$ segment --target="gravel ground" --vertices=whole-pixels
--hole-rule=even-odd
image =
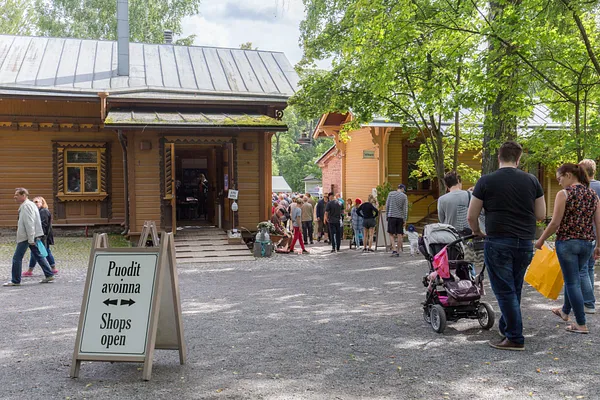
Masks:
[[[564,324],[549,312],[558,302],[548,301],[528,286],[523,297],[526,352],[504,352],[489,348],[485,342],[499,337],[496,326],[490,331],[481,330],[477,321],[467,320],[450,324],[443,335],[437,334],[423,321],[420,303],[425,298],[421,280],[428,267],[424,260],[406,255],[394,259],[382,252],[364,255],[351,249],[330,255],[328,246],[314,246],[310,255],[276,255],[272,258],[238,264],[182,265],[178,267],[188,361],[186,365],[179,366],[177,351],[156,351],[151,382],[141,380],[141,364],[83,362],[79,379],[68,378],[86,272],[89,239],[73,239],[80,253],[61,260],[62,250],[56,249],[60,273],[55,284],[39,285],[40,270],[34,278],[26,278],[21,288],[0,288],[0,299],[4,310],[0,315],[0,361],[1,399],[158,399],[178,397],[184,399],[491,399],[501,398],[520,399],[599,398],[598,317],[590,317],[590,336],[565,333]],[[0,244],[0,274],[8,279],[11,243]],[[486,298],[498,310],[490,290]]]

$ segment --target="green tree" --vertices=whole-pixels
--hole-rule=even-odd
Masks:
[[[428,177],[437,178],[441,192],[445,191],[443,176],[447,168],[458,168],[458,153],[461,138],[460,109],[474,107],[471,84],[471,54],[476,52],[478,43],[473,36],[450,30],[440,31],[436,26],[474,19],[474,11],[469,2],[459,2],[456,7],[449,7],[447,3],[424,0],[404,0],[391,3],[385,0],[366,1],[362,0],[306,0],[307,16],[301,27],[305,52],[300,68],[311,68],[315,60],[333,57],[332,70],[306,72],[301,83],[303,88],[291,101],[299,106],[303,116],[315,116],[325,112],[352,112],[355,118],[351,123],[345,125],[342,134],[369,122],[377,115],[402,123],[413,140],[420,139],[424,156],[432,161],[433,169]],[[444,151],[450,142],[454,157],[447,161]],[[450,119],[455,121],[450,129],[443,128]]]
[[[35,14],[33,8],[32,0],[0,0],[0,33],[12,35],[27,35],[31,34],[35,25]]]
[[[291,106],[285,110],[283,120],[288,126],[288,131],[275,134],[275,137],[272,144],[273,150],[273,174],[277,171],[279,175],[283,176],[294,191],[304,191],[304,184],[302,181],[307,175],[312,175],[317,178],[321,178],[321,169],[314,163],[323,153],[333,145],[333,140],[329,138],[322,138],[315,140],[311,140],[305,144],[301,144],[298,142],[300,138],[312,135],[316,124],[316,120],[305,120],[300,118],[295,107]]]
[[[78,38],[116,40],[117,36],[117,25],[116,16],[117,0],[36,0],[37,26],[37,33],[44,36],[73,37]],[[170,30],[179,36],[182,32],[181,20],[187,16],[196,15],[199,11],[200,0],[129,0],[130,36],[131,41],[150,43],[164,43],[164,30]],[[178,39],[175,44],[191,45],[194,39],[194,35]]]

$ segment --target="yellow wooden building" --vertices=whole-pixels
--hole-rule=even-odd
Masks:
[[[153,219],[164,229],[175,231],[177,226],[198,220],[227,229],[232,223],[228,190],[239,190],[237,225],[254,231],[258,222],[269,219],[271,202],[271,134],[287,129],[280,119],[288,99],[295,92],[298,78],[284,54],[275,52],[163,44],[130,43],[122,38],[117,42],[106,41],[0,35],[0,227],[15,227],[17,209],[13,196],[15,187],[26,187],[33,196],[44,196],[54,214],[54,224],[60,226],[123,226],[132,236],[141,231],[144,221]]]
[[[407,193],[411,206],[408,222],[414,224],[424,220],[429,216],[434,216],[437,211],[438,188],[436,180],[419,181],[409,175],[417,166],[420,143],[410,139],[410,135],[404,130],[400,124],[382,119],[377,119],[368,124],[363,125],[360,129],[349,132],[347,141],[340,140],[339,133],[343,125],[351,120],[352,114],[328,113],[322,116],[313,134],[314,137],[332,137],[342,161],[341,174],[341,189],[344,198],[361,198],[364,202],[378,185],[390,182],[395,189],[400,182],[407,186]],[[544,189],[547,205],[547,215],[551,216],[555,196],[560,189],[554,177],[554,171],[545,172],[542,167],[535,171],[529,171],[538,177]],[[459,155],[460,162],[476,170],[481,170],[480,151],[467,151]],[[475,182],[462,182],[465,189],[472,186]]]

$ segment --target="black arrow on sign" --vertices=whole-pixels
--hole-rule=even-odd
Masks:
[[[136,302],[131,299],[127,300],[121,299],[120,305],[122,306],[125,305],[131,306],[132,305]]]
[[[113,305],[118,305],[118,299],[110,300],[111,299],[107,299],[103,302],[106,306]]]

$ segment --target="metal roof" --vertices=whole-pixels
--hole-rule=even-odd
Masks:
[[[283,176],[272,176],[272,191],[277,193],[282,192],[292,192],[291,188]]]
[[[145,92],[162,92],[177,93],[184,97],[193,97],[200,94],[231,95],[247,96],[247,100],[265,97],[276,98],[284,101],[296,92],[299,78],[284,54],[277,52],[163,44],[130,43],[130,75],[126,76],[117,76],[117,42],[110,41],[0,35],[0,91],[26,93],[30,91],[38,95],[69,96],[75,94],[85,96],[94,95],[101,91],[106,91],[126,97],[136,95],[142,97]]]
[[[144,109],[111,109],[108,114],[105,120],[105,126],[113,128],[116,127],[157,127],[164,128],[165,126],[176,127],[211,127],[252,128],[283,130],[287,129],[286,124],[276,119],[260,114],[203,112],[199,111],[152,110]]]
[[[525,133],[525,134],[534,129],[543,128],[547,130],[557,130],[568,129],[570,125],[557,122],[552,120],[550,109],[544,105],[537,105],[533,108],[531,116],[527,119],[529,120],[520,123],[517,127],[518,133]],[[407,125],[397,122],[391,121],[383,116],[375,115],[372,122],[362,125],[368,127],[402,127]],[[473,116],[472,110],[462,109],[459,113],[464,117],[471,118],[472,116],[474,120],[472,123],[481,129],[483,126],[483,120],[481,116]],[[442,121],[441,125],[442,131],[454,125],[454,120],[449,120],[447,121]]]

